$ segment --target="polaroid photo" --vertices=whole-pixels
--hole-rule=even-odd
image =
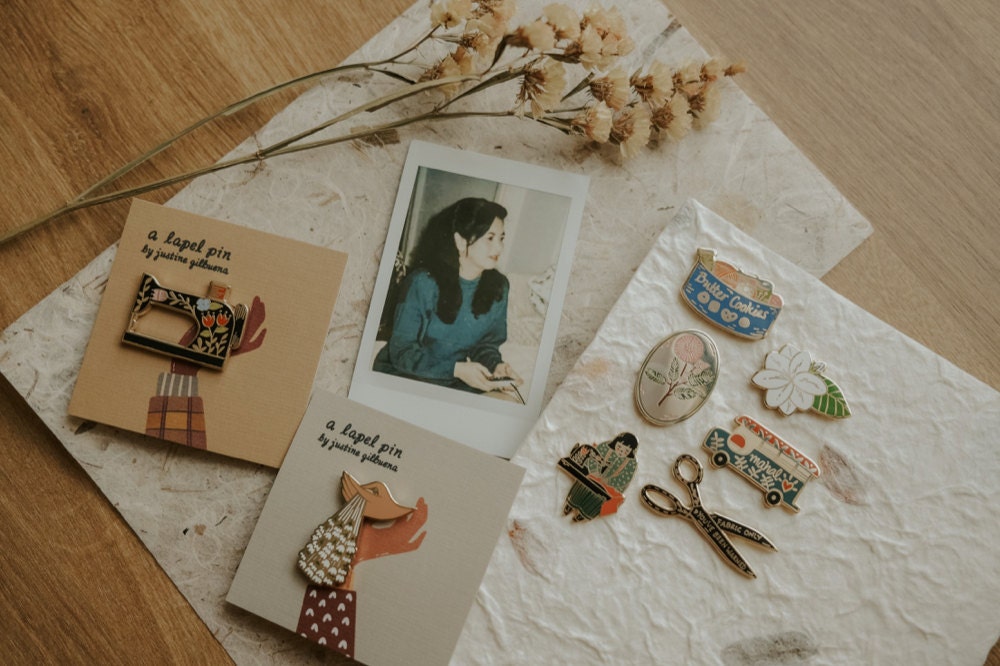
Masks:
[[[403,171],[350,390],[350,398],[448,438],[501,457],[510,457],[539,416],[589,182],[585,176],[414,141]]]

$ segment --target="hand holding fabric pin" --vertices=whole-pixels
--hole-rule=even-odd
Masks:
[[[776,551],[777,549],[766,537],[757,531],[718,514],[708,512],[702,507],[699,489],[699,485],[703,478],[703,467],[697,459],[687,454],[682,454],[676,460],[672,468],[672,476],[687,488],[691,506],[685,507],[673,494],[653,484],[648,484],[641,489],[641,498],[647,507],[658,514],[666,516],[677,516],[689,520],[727,562],[747,577],[756,578],[755,574],[745,560],[737,551],[724,532],[746,539],[762,547]],[[693,479],[686,478],[681,466],[685,462],[696,471]],[[656,493],[668,500],[668,506],[663,506],[652,499],[650,493]]]

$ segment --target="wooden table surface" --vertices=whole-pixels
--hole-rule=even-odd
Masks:
[[[1000,269],[1000,7],[994,0],[913,0],[896,3],[814,0],[672,0],[668,5],[709,52],[749,64],[739,83],[873,224],[876,233],[824,278],[829,286],[995,388],[1000,388],[1000,298],[994,285]],[[409,0],[240,0],[151,2],[147,0],[8,0],[0,4],[0,151],[3,163],[1,233],[54,208],[161,139],[227,103],[288,78],[338,63],[410,4]],[[0,598],[0,662],[227,662],[226,653],[103,495],[5,380],[0,380]],[[5,328],[119,237],[128,204],[120,203],[72,215],[0,247],[0,328]],[[158,158],[140,176],[167,174],[216,160],[294,97],[241,114]],[[994,646],[987,663],[1000,664],[1000,649]],[[162,202],[172,190],[144,196]]]

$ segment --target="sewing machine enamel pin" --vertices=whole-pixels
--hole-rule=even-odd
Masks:
[[[765,505],[771,508],[780,504],[791,511],[798,512],[795,501],[805,484],[812,479],[820,476],[820,470],[817,464],[749,416],[741,416],[735,419],[736,429],[731,433],[721,428],[715,428],[706,437],[702,446],[711,453],[711,462],[714,467],[728,466],[762,491]]]
[[[737,336],[753,339],[761,339],[767,335],[780,313],[783,303],[781,297],[773,293],[773,284],[756,276],[744,273],[731,265],[715,259],[715,250],[698,249],[697,260],[681,290],[682,296],[686,303],[707,320]]]
[[[239,347],[245,321],[249,310],[243,303],[233,306],[226,302],[231,287],[211,281],[206,298],[161,286],[153,275],[143,273],[135,302],[132,308],[128,325],[122,337],[122,342],[168,356],[180,359],[213,369],[222,369],[230,351]],[[188,344],[165,340],[137,331],[137,324],[140,317],[149,312],[152,306],[173,310],[194,320],[197,328],[193,336],[188,335],[183,338]]]

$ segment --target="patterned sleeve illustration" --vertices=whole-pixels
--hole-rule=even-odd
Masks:
[[[198,365],[178,359],[172,359],[169,372],[160,373],[157,380],[155,395],[149,399],[145,433],[154,437],[194,448],[207,449],[207,430],[204,401],[198,392]],[[264,303],[255,296],[244,326],[242,345],[230,353],[234,356],[255,350],[263,344],[268,329],[262,328],[266,315]],[[187,345],[198,333],[198,328],[193,326],[180,340],[179,345]]]

